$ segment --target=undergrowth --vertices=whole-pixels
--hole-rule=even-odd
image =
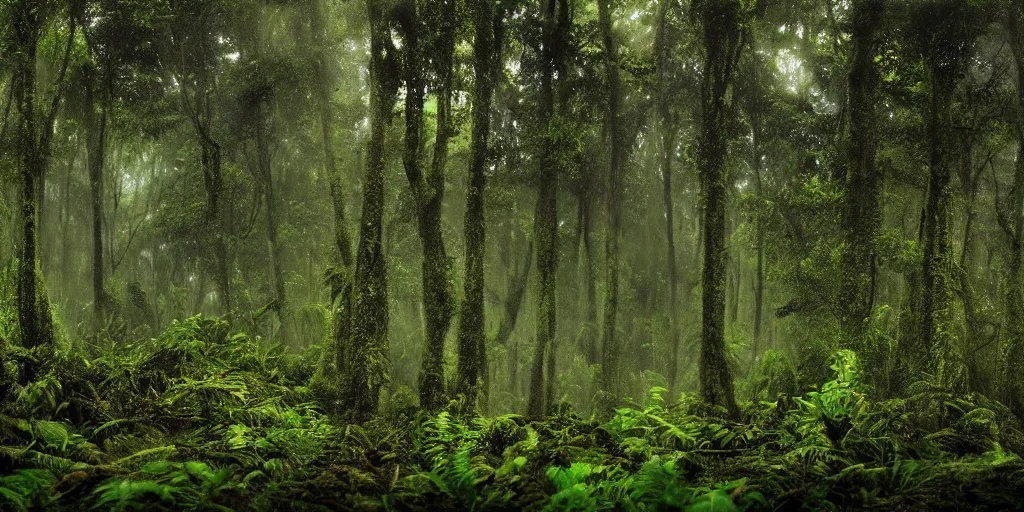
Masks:
[[[155,339],[103,349],[93,358],[3,345],[3,401],[0,428],[0,510],[48,510],[544,510],[889,510],[1024,509],[1024,440],[1017,422],[1004,407],[980,395],[959,396],[924,383],[914,386],[911,398],[878,401],[860,380],[856,354],[843,350],[833,356],[833,379],[797,396],[781,394],[747,406],[741,421],[729,421],[688,394],[668,404],[664,387],[652,387],[645,406],[622,407],[604,417],[582,418],[568,412],[535,421],[516,415],[481,417],[459,400],[434,415],[396,404],[366,424],[350,424],[329,416],[308,387],[318,354],[294,355],[233,332],[226,322],[198,316],[176,323]],[[27,361],[40,370],[30,382],[19,371]]]

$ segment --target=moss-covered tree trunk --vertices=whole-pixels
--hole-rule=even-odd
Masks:
[[[31,2],[23,0],[14,7],[16,17],[13,28],[17,50],[14,54],[14,91],[18,121],[16,136],[16,164],[22,183],[21,203],[22,249],[18,264],[18,313],[23,347],[33,347],[42,342],[42,324],[38,305],[36,269],[37,265],[36,234],[36,180],[41,156],[38,152],[35,108],[36,92],[36,52],[39,34],[38,21],[29,6]]]
[[[11,99],[17,114],[17,127],[14,135],[15,155],[15,170],[22,184],[20,202],[22,245],[17,271],[17,308],[23,346],[30,348],[51,343],[53,337],[52,320],[45,291],[38,288],[41,283],[37,245],[37,193],[38,181],[46,168],[56,117],[62,102],[70,56],[77,29],[73,16],[69,18],[70,26],[60,69],[53,84],[49,105],[44,108],[37,100],[36,58],[42,30],[50,10],[41,8],[35,1],[15,0],[7,7],[10,18],[10,47],[12,58]],[[22,376],[26,381],[34,379],[34,368],[28,366]]]
[[[879,83],[879,76],[875,60],[878,44],[878,32],[884,10],[885,0],[856,0],[851,8],[853,60],[849,78],[850,139],[849,144],[850,169],[847,174],[846,201],[843,223],[846,244],[842,255],[843,273],[840,298],[841,320],[846,346],[855,347],[860,345],[855,342],[862,334],[872,309],[872,284],[874,280],[875,257],[874,244],[882,224],[881,195],[882,176],[875,163],[876,133],[877,122],[875,108]]]
[[[444,344],[454,310],[450,281],[451,263],[446,251],[441,230],[441,211],[444,193],[444,174],[451,130],[450,121],[452,68],[455,37],[455,19],[454,2],[450,0],[439,2],[426,11],[427,19],[421,21],[416,3],[411,0],[403,4],[402,13],[404,64],[404,77],[406,89],[405,111],[406,125],[403,160],[404,168],[417,209],[418,230],[423,252],[422,275],[422,293],[426,324],[426,340],[419,385],[420,405],[429,410],[436,410],[444,404],[445,397],[443,368]],[[423,106],[426,68],[423,57],[433,56],[437,75],[437,127],[433,158],[429,172],[424,176],[422,169],[422,146]],[[421,38],[421,32],[425,26],[438,26],[439,32],[433,48],[424,48]]]
[[[962,390],[967,381],[962,356],[954,338],[953,311],[953,287],[956,281],[952,259],[950,182],[959,146],[953,138],[951,113],[956,84],[964,69],[972,36],[969,30],[969,18],[977,14],[965,4],[953,3],[926,10],[923,14],[921,41],[929,92],[925,115],[928,146],[929,182],[924,212],[921,284],[918,318],[918,340],[905,355],[911,357],[910,366],[933,374],[937,384]],[[946,37],[936,38],[931,34],[942,32]]]
[[[672,180],[673,176],[672,166],[676,151],[676,138],[678,130],[678,118],[672,106],[672,85],[669,80],[670,41],[668,34],[668,14],[673,2],[662,2],[658,8],[657,28],[655,39],[655,54],[658,76],[658,97],[657,101],[661,143],[661,170],[663,183],[662,194],[666,223],[666,256],[669,285],[669,301],[667,305],[671,352],[668,367],[668,380],[670,389],[675,390],[679,363],[680,337],[678,310],[678,296],[679,282],[675,241],[675,230]]]
[[[536,347],[532,364],[528,408],[528,414],[535,417],[543,415],[551,404],[546,402],[553,385],[550,372],[545,380],[545,356],[555,350],[556,324],[556,293],[555,283],[558,258],[557,243],[557,195],[558,167],[554,133],[557,128],[554,124],[555,94],[554,74],[562,51],[556,18],[559,4],[564,9],[565,5],[558,0],[544,0],[542,18],[542,65],[540,111],[543,132],[538,184],[538,196],[535,214],[534,236],[537,250],[538,288],[538,317]]]
[[[1021,377],[1024,372],[1024,288],[1024,269],[1024,2],[1018,2],[1007,9],[1007,27],[1012,51],[1018,74],[1016,97],[1016,130],[1018,149],[1013,183],[1008,199],[1010,203],[1009,214],[1000,212],[1000,222],[1009,244],[1006,302],[1007,314],[1007,329],[1001,352],[1000,377],[1001,399],[1017,415],[1024,413],[1024,385]]]
[[[222,209],[223,177],[220,144],[212,138],[211,93],[207,91],[198,93],[195,100],[203,105],[195,115],[194,122],[200,145],[204,185],[207,196],[207,206],[206,219],[215,262],[217,288],[222,310],[225,315],[230,316],[232,311],[230,289],[229,260],[225,226]]]
[[[337,250],[334,256],[335,265],[328,274],[332,301],[337,301],[338,305],[333,320],[333,337],[324,353],[320,371],[323,376],[332,379],[342,379],[340,371],[345,368],[351,323],[351,306],[353,267],[353,252],[346,212],[346,206],[342,186],[342,177],[338,171],[334,145],[334,112],[331,105],[331,85],[335,82],[330,64],[332,56],[329,52],[330,43],[327,28],[329,10],[323,0],[313,0],[309,14],[310,30],[317,52],[314,58],[314,64],[318,79],[314,91],[319,113],[324,164],[327,175],[332,206],[334,245]],[[357,162],[356,168],[361,169],[361,162]]]
[[[607,208],[609,225],[606,237],[606,290],[603,333],[603,348],[601,386],[603,390],[613,394],[617,393],[617,375],[622,347],[616,336],[619,292],[621,222],[622,218],[621,207],[623,180],[623,129],[621,115],[621,79],[619,73],[618,57],[612,27],[612,8],[610,0],[598,0],[598,15],[604,56],[603,60],[608,96],[607,126],[610,139]]]
[[[391,42],[389,2],[382,0],[366,0],[370,30],[370,136],[368,144],[363,194],[363,199],[353,292],[349,350],[347,391],[350,411],[355,419],[368,420],[377,410],[380,390],[388,381],[388,343],[387,334],[389,315],[387,288],[386,261],[383,253],[382,230],[386,160],[385,140],[387,128],[390,123],[398,85],[396,51]]]
[[[484,292],[484,274],[483,270],[485,233],[484,204],[485,168],[487,164],[491,102],[493,93],[495,68],[493,60],[495,55],[494,21],[495,13],[494,2],[489,0],[473,0],[470,6],[474,30],[474,83],[472,117],[471,151],[464,230],[466,243],[464,296],[461,308],[458,341],[459,349],[457,390],[473,400],[478,390],[478,380],[486,362],[481,359],[485,344],[483,296]]]
[[[267,98],[262,98],[254,108],[254,130],[259,180],[262,185],[264,198],[266,205],[267,238],[271,260],[273,274],[274,296],[273,308],[279,316],[283,315],[286,309],[285,281],[283,271],[283,258],[278,238],[279,215],[278,210],[278,200],[274,184],[270,146],[269,121]]]
[[[101,107],[100,117],[96,119],[95,110],[97,103],[92,77],[88,77],[89,82],[86,87],[86,115],[88,160],[92,232],[92,278],[94,318],[94,328],[97,333],[104,327],[105,321],[104,307],[105,303],[103,256],[103,174],[107,125],[107,109],[104,103]]]
[[[733,416],[738,414],[731,372],[728,365],[725,343],[725,296],[727,252],[725,243],[727,186],[725,168],[725,156],[727,145],[726,125],[728,112],[726,96],[732,82],[741,46],[741,4],[736,0],[706,0],[700,7],[704,53],[702,88],[702,107],[701,130],[698,140],[698,163],[704,206],[702,292],[702,331],[699,376],[701,393],[706,402],[723,407]]]

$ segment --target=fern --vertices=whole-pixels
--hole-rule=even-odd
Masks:
[[[44,508],[48,506],[53,499],[49,489],[57,482],[52,472],[42,469],[19,469],[13,473],[0,477],[0,504],[5,505],[0,508],[22,512]]]

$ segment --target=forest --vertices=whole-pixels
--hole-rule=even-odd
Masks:
[[[1024,510],[1024,0],[0,0],[0,511],[659,510]]]

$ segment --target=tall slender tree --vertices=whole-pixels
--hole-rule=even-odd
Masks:
[[[866,319],[870,317],[873,300],[876,264],[874,244],[882,224],[881,197],[882,176],[875,161],[877,121],[875,112],[879,79],[875,57],[878,51],[879,29],[885,9],[885,0],[856,0],[852,5],[852,37],[853,53],[848,90],[850,122],[849,152],[851,165],[847,174],[846,201],[843,224],[845,235],[843,262],[844,272],[840,299],[842,307],[841,320],[849,346],[860,346],[853,342],[863,333]]]
[[[727,93],[733,81],[735,69],[742,46],[741,18],[743,14],[741,3],[737,0],[704,0],[693,5],[700,14],[704,57],[701,88],[702,98],[701,132],[698,137],[697,158],[703,199],[703,242],[701,354],[699,372],[701,394],[708,403],[724,407],[733,417],[738,414],[731,372],[728,365],[725,343],[725,297],[727,249],[725,244],[727,179],[725,160],[728,139],[726,127],[730,110],[727,103]]]
[[[96,100],[96,95],[106,99],[105,90],[97,91],[96,69],[91,65],[86,72],[86,119],[88,160],[92,230],[93,257],[92,262],[92,277],[94,320],[95,331],[99,332],[104,326],[105,320],[104,307],[105,303],[103,249],[103,205],[104,161],[106,142],[108,106],[105,100]],[[98,104],[100,111],[98,120],[95,111]]]
[[[434,410],[443,405],[445,397],[443,367],[444,344],[454,311],[451,287],[451,261],[446,251],[441,229],[441,219],[449,138],[451,134],[450,120],[454,46],[456,41],[456,13],[454,0],[446,0],[421,7],[414,0],[408,0],[402,7],[406,123],[403,164],[417,210],[418,230],[423,252],[422,273],[422,293],[426,324],[426,341],[419,384],[420,402],[425,409]],[[426,175],[422,170],[422,127],[426,65],[425,58],[432,55],[437,80],[435,90],[437,97],[437,125],[433,159]],[[437,27],[439,31],[436,38],[425,37],[423,33],[427,26]]]
[[[623,182],[623,146],[624,142],[621,107],[621,81],[616,43],[612,29],[612,8],[610,0],[598,0],[598,15],[604,56],[603,60],[608,90],[607,124],[610,141],[609,153],[607,207],[609,224],[606,239],[606,303],[604,312],[602,382],[603,389],[614,394],[620,355],[622,348],[616,334],[619,302],[620,245],[622,217],[621,206]]]
[[[313,90],[320,121],[320,141],[329,188],[333,218],[334,263],[327,272],[327,280],[331,287],[331,301],[339,304],[333,319],[333,338],[325,351],[320,369],[324,378],[331,379],[341,378],[340,371],[345,368],[351,323],[351,305],[353,282],[354,262],[351,236],[349,230],[343,186],[343,178],[340,174],[334,147],[334,111],[331,100],[331,86],[336,80],[332,63],[332,48],[327,21],[331,12],[325,0],[310,0],[308,15],[310,35],[313,45],[313,68],[317,78],[314,82]]]
[[[553,393],[554,385],[553,364],[548,364],[548,374],[545,380],[545,361],[554,360],[556,333],[556,275],[558,259],[558,207],[557,188],[559,175],[556,148],[556,88],[555,79],[556,71],[561,65],[564,42],[560,18],[568,19],[568,2],[564,0],[543,0],[541,17],[542,27],[542,39],[541,58],[542,64],[539,110],[542,137],[537,199],[534,230],[539,294],[536,348],[532,365],[528,409],[529,415],[541,417],[552,404],[548,400]]]
[[[1000,356],[1000,393],[1002,401],[1013,411],[1018,414],[1024,413],[1024,388],[1020,376],[1024,366],[1024,325],[1020,320],[1024,315],[1024,240],[1024,2],[1016,1],[1006,8],[1006,25],[1009,42],[1017,74],[1015,130],[1018,148],[1013,180],[1008,199],[1010,204],[1005,208],[997,208],[997,217],[1009,246],[1009,271],[1006,277],[1006,309],[1009,320]]]
[[[981,13],[964,2],[948,0],[938,0],[917,5],[914,38],[923,56],[928,92],[925,112],[928,153],[929,182],[922,222],[922,263],[920,296],[916,338],[904,353],[916,359],[909,364],[927,361],[929,366],[920,368],[933,374],[940,385],[962,388],[967,382],[961,354],[953,337],[952,310],[952,294],[955,272],[952,266],[950,180],[957,161],[951,113],[957,83],[964,71],[980,26],[978,17]]]
[[[230,281],[230,263],[228,251],[228,227],[224,219],[224,176],[221,145],[215,134],[215,98],[217,79],[216,67],[218,62],[216,21],[222,13],[223,6],[218,2],[177,2],[169,4],[171,11],[167,17],[167,46],[162,53],[162,59],[179,88],[179,100],[180,110],[192,127],[196,143],[200,150],[200,158],[206,201],[205,221],[214,263],[218,295],[223,313],[230,316],[232,311]]]
[[[353,292],[349,350],[347,365],[349,408],[356,419],[367,419],[376,412],[381,388],[386,384],[388,377],[387,363],[388,349],[387,331],[389,318],[386,264],[383,252],[382,229],[386,161],[385,140],[400,81],[397,51],[390,37],[393,14],[386,0],[366,0],[370,30],[370,138],[368,144],[362,208]]]
[[[53,92],[47,105],[44,97],[39,97],[36,68],[38,50],[42,33],[61,11],[57,2],[43,1],[15,0],[5,4],[6,16],[11,22],[11,47],[13,55],[11,96],[17,116],[17,124],[15,132],[15,167],[21,179],[21,198],[22,248],[18,264],[17,310],[23,346],[30,348],[52,342],[52,321],[45,291],[38,290],[41,283],[37,245],[37,181],[48,164],[54,124],[63,99],[68,65],[77,27],[74,16],[68,16],[67,37],[61,65],[52,88]],[[34,377],[32,370],[27,368],[26,375],[30,379]]]
[[[680,342],[678,299],[679,281],[675,235],[675,204],[673,200],[673,164],[677,150],[678,116],[673,104],[673,86],[669,69],[673,43],[670,33],[669,20],[671,11],[677,4],[673,1],[666,1],[659,4],[657,14],[657,26],[654,45],[657,71],[657,103],[661,148],[662,197],[664,205],[666,225],[666,255],[669,290],[668,314],[672,352],[669,359],[668,381],[670,389],[675,390],[678,373]]]
[[[496,67],[493,61],[497,52],[494,30],[495,6],[493,0],[472,0],[471,13],[474,31],[474,66],[473,125],[471,139],[471,153],[464,229],[466,243],[464,297],[460,315],[458,375],[457,390],[472,399],[478,390],[478,381],[486,361],[481,360],[485,344],[483,299],[484,295],[484,248],[485,236],[484,201],[485,169],[487,165],[491,109]]]

